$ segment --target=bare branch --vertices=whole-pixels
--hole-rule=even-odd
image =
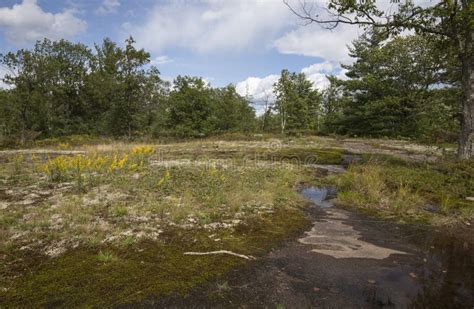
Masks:
[[[411,29],[427,33],[441,35],[447,35],[446,33],[436,28],[426,26],[414,21],[415,19],[423,14],[423,9],[419,7],[414,7],[410,14],[406,16],[393,14],[385,15],[378,20],[361,6],[354,9],[361,15],[352,18],[346,15],[334,12],[327,8],[323,8],[329,17],[327,18],[323,18],[318,14],[313,14],[313,6],[309,11],[307,1],[300,2],[300,9],[295,9],[289,2],[289,0],[283,0],[283,2],[290,10],[293,14],[302,20],[307,24],[316,23],[327,29],[332,30],[341,24],[358,25],[363,27],[386,28],[388,32],[392,32],[400,28],[404,28]],[[441,4],[437,4],[436,8]],[[398,19],[394,17],[400,17]]]

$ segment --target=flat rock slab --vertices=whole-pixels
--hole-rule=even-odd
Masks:
[[[363,235],[353,228],[355,227],[344,221],[349,219],[349,212],[335,208],[326,211],[328,217],[324,220],[314,222],[313,228],[309,231],[305,233],[306,235],[298,240],[301,244],[311,245],[311,252],[325,254],[337,258],[356,258],[383,259],[387,258],[392,254],[407,254],[405,252],[376,245],[360,239]]]
[[[179,295],[156,299],[151,299],[139,304],[133,304],[127,307],[164,308],[300,308],[405,308],[409,307],[424,308],[472,308],[474,304],[474,250],[468,246],[423,227],[400,225],[338,208],[324,208],[315,205],[308,210],[314,224],[312,229],[271,252],[266,256],[233,271],[224,277],[197,288],[185,296]],[[219,288],[224,282],[228,288],[224,290]]]

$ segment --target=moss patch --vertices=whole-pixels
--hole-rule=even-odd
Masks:
[[[219,277],[233,268],[243,264],[244,260],[229,256],[186,256],[182,254],[187,251],[208,251],[224,249],[246,254],[261,255],[288,237],[306,227],[308,223],[301,210],[280,206],[275,213],[256,218],[236,227],[235,231],[222,231],[217,235],[221,241],[217,242],[209,238],[208,231],[188,231],[177,229],[166,233],[162,242],[145,241],[125,247],[84,247],[69,251],[60,257],[51,259],[25,257],[24,266],[28,271],[14,282],[8,290],[0,293],[0,307],[37,307],[41,306],[78,307],[106,307],[139,301],[145,298],[162,296],[171,293],[185,293],[188,289],[213,278]]]
[[[342,156],[345,152],[341,150],[337,149],[304,148],[284,148],[274,152],[269,152],[264,155],[265,159],[298,164],[341,164],[343,160]]]

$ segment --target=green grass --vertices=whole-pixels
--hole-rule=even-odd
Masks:
[[[471,162],[442,161],[434,163],[415,163],[407,161],[393,160],[382,160],[378,157],[363,164],[350,167],[348,172],[334,177],[333,181],[337,184],[339,191],[338,200],[343,205],[379,211],[388,215],[395,215],[401,217],[410,217],[435,223],[440,220],[449,219],[465,221],[474,219],[474,203],[465,199],[474,195],[474,167]]]
[[[138,168],[127,166],[108,173],[103,169],[85,169],[80,175],[81,190],[76,190],[78,180],[72,176],[53,183],[38,167],[48,159],[47,154],[36,157],[27,155],[17,163],[14,158],[0,157],[0,197],[8,206],[0,211],[0,262],[6,266],[0,269],[0,307],[108,307],[157,298],[172,293],[184,294],[190,289],[211,279],[224,279],[225,274],[246,261],[230,256],[184,256],[185,251],[231,250],[238,253],[256,256],[264,255],[272,248],[309,226],[302,209],[305,203],[295,190],[302,183],[336,183],[339,188],[338,202],[398,218],[414,218],[418,220],[433,220],[440,217],[467,220],[473,217],[473,205],[464,198],[474,196],[473,166],[468,163],[447,162],[424,164],[410,162],[387,155],[364,155],[365,163],[352,166],[347,173],[328,178],[320,178],[317,171],[300,167],[304,163],[327,164],[340,164],[345,150],[337,149],[338,141],[306,138],[280,140],[282,147],[273,147],[275,140],[242,141],[236,137],[235,142],[199,141],[165,145],[153,145],[157,151]],[[89,154],[113,156],[116,150],[121,156],[138,145],[123,142],[81,147]],[[80,147],[81,142],[88,143],[88,137],[74,137],[69,140],[45,141],[45,145],[54,148]],[[163,155],[178,164],[168,167],[158,164]],[[222,159],[222,167],[206,166],[206,159]],[[426,203],[440,205],[436,215],[426,210]],[[200,159],[196,164],[184,164],[182,159]],[[271,163],[294,162],[293,167]],[[33,204],[21,204],[34,196]],[[54,257],[45,256],[52,252],[60,252]],[[224,223],[231,227],[212,227]],[[219,289],[226,290],[225,284]]]
[[[38,168],[48,157],[25,161],[21,168],[29,176],[20,182],[9,179],[10,171],[17,168],[12,161],[5,169],[4,184],[13,190],[8,195],[8,207],[0,212],[1,231],[0,244],[2,263],[7,266],[0,270],[0,307],[105,307],[139,301],[172,293],[183,293],[196,285],[224,275],[233,268],[243,264],[244,260],[226,256],[194,257],[182,255],[186,251],[210,251],[223,249],[256,256],[262,255],[283,240],[308,225],[301,207],[305,203],[295,190],[297,184],[313,177],[303,169],[280,166],[248,166],[237,160],[234,166],[218,168],[199,164],[168,167],[150,165],[149,161],[138,169],[121,168],[107,174],[102,170],[85,170],[81,175],[83,190],[77,191],[73,177],[52,181]],[[20,204],[35,195],[33,203],[26,207]],[[126,152],[130,145],[118,151]],[[220,223],[231,227],[219,227]]]
[[[97,256],[97,260],[100,262],[104,263],[108,263],[113,262],[118,260],[116,256],[111,252],[109,251],[99,251],[98,255]]]

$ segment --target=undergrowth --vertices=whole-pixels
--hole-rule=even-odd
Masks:
[[[474,219],[474,202],[468,198],[474,196],[474,167],[471,162],[441,161],[434,163],[418,163],[396,160],[385,160],[375,159],[362,164],[351,166],[346,173],[333,177],[333,181],[339,189],[338,198],[340,204],[379,211],[388,215],[403,216],[433,222],[459,219],[466,222]]]

